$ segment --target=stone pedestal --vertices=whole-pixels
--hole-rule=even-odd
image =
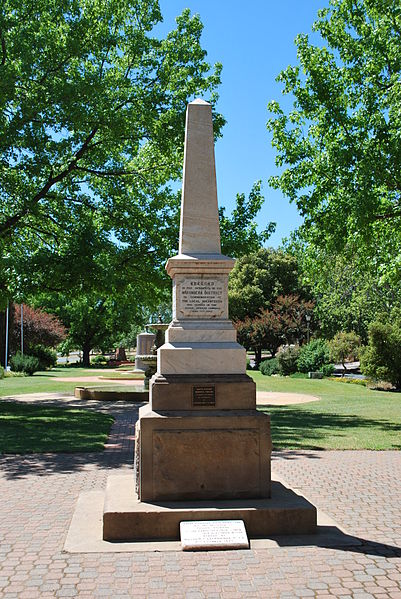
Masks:
[[[271,451],[269,417],[255,410],[237,410],[173,411],[169,412],[153,411],[149,404],[140,409],[140,417],[136,429],[136,436],[139,449],[137,456],[137,488],[138,496],[141,501],[173,501],[215,499],[260,498],[270,497],[270,455]]]
[[[135,370],[145,372],[149,365],[137,356],[143,355],[147,355],[151,354],[151,349],[154,343],[156,335],[148,332],[144,332],[137,335],[137,341],[135,363]]]

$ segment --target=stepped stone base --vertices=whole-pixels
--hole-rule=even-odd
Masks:
[[[141,408],[139,412],[140,417],[136,426],[136,447],[135,460],[137,491],[141,501],[170,501],[270,497],[270,458],[271,454],[270,417],[264,413],[252,410],[164,411],[152,411],[150,404]]]
[[[252,378],[245,374],[227,375],[167,375],[155,374],[151,380],[150,389],[151,406],[154,411],[193,410],[208,410],[212,407],[217,410],[250,410],[256,408],[256,385]],[[207,395],[209,389],[209,402]]]
[[[164,540],[180,540],[179,525],[181,521],[239,519],[243,520],[249,537],[265,537],[277,535],[314,534],[317,530],[317,509],[303,497],[276,481],[272,482],[272,498],[258,499],[218,500],[183,502],[140,502],[134,490],[134,479],[132,475],[115,475],[108,477],[103,516],[103,539],[109,541],[157,539]]]

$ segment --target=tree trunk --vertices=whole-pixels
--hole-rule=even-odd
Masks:
[[[90,366],[90,353],[91,347],[88,345],[90,344],[84,344],[82,348],[83,356],[83,362],[82,360],[83,366],[88,367]]]
[[[116,360],[119,361],[127,361],[127,357],[126,355],[125,348],[123,347],[118,347],[116,351]]]
[[[262,348],[258,347],[259,348],[254,348],[255,358],[255,369],[258,370],[261,362],[262,354]]]

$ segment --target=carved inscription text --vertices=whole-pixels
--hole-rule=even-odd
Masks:
[[[195,318],[201,317],[218,318],[224,316],[224,281],[217,279],[203,279],[189,278],[184,280],[180,284],[180,310],[184,317]]]

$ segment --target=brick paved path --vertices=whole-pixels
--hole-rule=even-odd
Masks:
[[[194,553],[169,552],[139,553],[66,554],[62,549],[78,495],[81,491],[103,488],[108,474],[130,469],[134,425],[138,410],[121,402],[113,403],[87,402],[86,407],[111,411],[117,418],[105,453],[20,456],[0,456],[0,598],[12,599],[59,597],[122,598],[235,598],[306,597],[401,598],[401,452],[334,451],[330,452],[279,452],[274,455],[273,467],[277,473],[301,491],[363,543],[343,548],[289,546],[245,551]],[[58,399],[53,401],[74,404],[73,400]]]

